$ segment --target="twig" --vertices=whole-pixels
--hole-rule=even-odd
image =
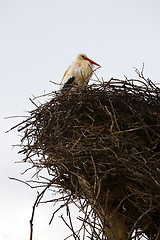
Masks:
[[[33,238],[33,222],[35,211],[35,209],[38,205],[40,200],[43,196],[47,189],[54,183],[55,179],[54,179],[49,182],[51,183],[47,183],[49,184],[39,193],[38,194],[34,204],[32,208],[32,213],[30,221],[30,240],[34,239]]]

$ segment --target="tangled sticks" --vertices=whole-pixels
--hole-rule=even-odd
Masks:
[[[70,194],[73,199],[85,199],[87,203],[98,216],[102,224],[101,230],[109,240],[118,239],[130,239],[132,234],[135,233],[134,238],[138,239],[144,234],[150,239],[159,239],[160,231],[160,89],[149,80],[142,79],[138,80],[126,80],[111,79],[109,82],[91,85],[85,90],[78,90],[74,92],[59,93],[55,91],[51,100],[41,105],[31,112],[29,118],[19,125],[19,131],[24,132],[22,144],[22,152],[26,154],[25,160],[31,163],[33,167],[40,169],[47,168],[53,177],[48,187],[56,185],[66,193]]]

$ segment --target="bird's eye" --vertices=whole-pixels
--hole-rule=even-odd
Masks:
[[[85,59],[86,57],[83,55],[80,56]]]

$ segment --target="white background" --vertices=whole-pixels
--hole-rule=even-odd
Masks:
[[[1,85],[0,98],[0,147],[1,151],[0,156],[0,189],[1,193],[0,202],[0,239],[5,240],[29,240],[29,222],[33,203],[37,193],[21,183],[9,180],[9,177],[26,178],[20,174],[26,169],[25,164],[14,163],[22,160],[23,156],[16,153],[20,150],[16,148],[12,149],[12,145],[19,143],[19,138],[16,130],[5,135],[5,131],[20,121],[22,119],[10,119],[4,120],[5,117],[12,116],[26,115],[26,111],[33,109],[33,104],[28,100],[34,95],[41,95],[44,91],[51,92],[59,87],[49,82],[51,80],[55,82],[60,83],[63,74],[70,63],[75,60],[78,53],[82,52],[86,53],[88,57],[99,63],[102,67],[97,73],[100,78],[103,77],[106,82],[112,77],[119,78],[124,78],[124,74],[129,78],[137,78],[133,68],[136,67],[141,70],[143,62],[145,65],[145,76],[158,83],[160,74],[160,0],[154,0],[66,0],[0,0],[0,81]],[[53,211],[52,206],[43,206],[37,209],[34,225],[34,240],[52,240],[50,239],[62,240],[68,234],[67,229],[58,216],[49,227],[48,224]]]

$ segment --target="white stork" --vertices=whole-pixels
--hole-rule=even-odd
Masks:
[[[88,83],[92,75],[93,71],[93,65],[97,65],[97,66],[101,67],[100,65],[90,59],[84,54],[78,54],[78,55],[75,62],[74,62],[69,66],[62,79],[61,85],[60,88],[61,90],[65,90],[69,88],[71,88],[72,84],[74,87],[75,85],[79,86],[83,88],[83,87],[87,86]]]

